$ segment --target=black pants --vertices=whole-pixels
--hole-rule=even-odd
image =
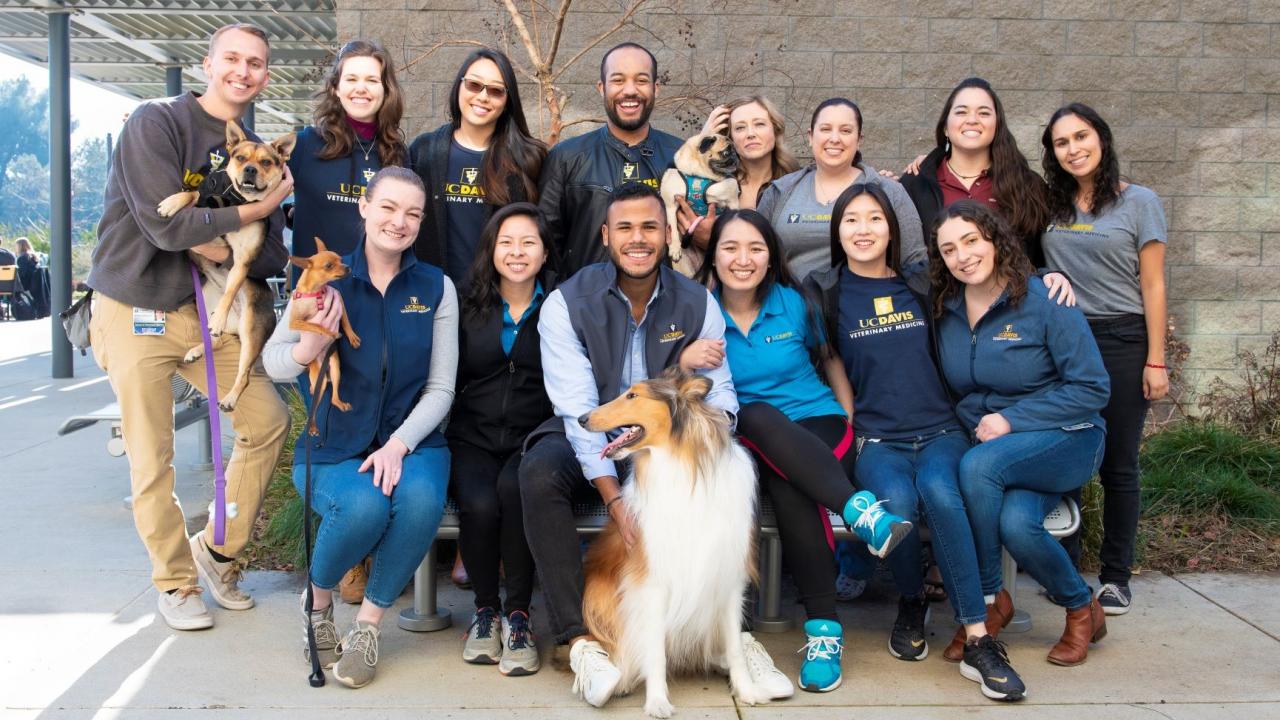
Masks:
[[[740,409],[737,429],[743,444],[756,454],[761,489],[772,498],[784,559],[790,570],[809,619],[839,620],[835,597],[836,566],[834,552],[826,531],[826,509],[840,513],[855,490],[850,478],[856,456],[851,429],[843,416],[821,416],[793,422],[770,404],[750,403]]]
[[[450,441],[451,456],[450,493],[459,506],[459,550],[474,588],[476,609],[488,607],[500,612],[504,610],[499,594],[499,563],[505,567],[507,597],[505,612],[521,611],[528,612],[532,593],[533,577],[533,559],[526,541],[517,470],[521,460],[519,450],[503,456],[480,448],[466,441]]]
[[[1143,394],[1143,376],[1148,348],[1145,320],[1142,315],[1127,315],[1121,317],[1090,321],[1090,326],[1110,379],[1111,387],[1110,399],[1101,414],[1107,426],[1104,455],[1098,474],[1104,492],[1103,515],[1103,539],[1099,555],[1101,567],[1099,578],[1101,583],[1129,584],[1141,504],[1139,454],[1143,427],[1149,405]],[[1079,556],[1078,534],[1069,546],[1074,558]],[[1078,490],[1074,495],[1078,503],[1080,499]]]
[[[563,643],[588,633],[582,615],[584,581],[580,548],[573,511],[573,502],[599,498],[597,491],[588,483],[567,437],[561,433],[549,433],[541,437],[528,450],[519,464],[519,484],[524,516],[525,532],[536,566],[556,642]]]

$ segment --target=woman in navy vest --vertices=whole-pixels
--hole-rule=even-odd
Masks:
[[[835,563],[825,508],[841,514],[876,555],[885,556],[911,531],[911,524],[888,512],[871,492],[855,492],[849,477],[854,460],[853,433],[849,422],[851,394],[837,357],[829,351],[815,313],[800,293],[781,250],[777,235],[765,217],[753,210],[731,210],[716,219],[698,280],[713,287],[726,321],[725,343],[698,340],[682,353],[681,365],[687,370],[719,365],[727,354],[740,406],[737,430],[742,443],[756,454],[761,486],[772,499],[785,560],[790,567],[806,611],[806,657],[800,669],[800,687],[811,692],[828,692],[841,684],[842,629],[835,602]],[[823,384],[814,363],[819,362],[833,386]]]
[[[361,219],[356,207],[371,177],[384,166],[403,165],[406,157],[403,133],[400,129],[404,98],[395,74],[390,54],[374,40],[351,40],[340,49],[316,96],[313,125],[303,128],[288,163],[295,182],[295,204],[289,215],[293,236],[293,254],[302,258],[316,253],[315,237],[319,236],[330,250],[347,256],[360,238]]]
[[[526,435],[554,414],[543,383],[538,319],[542,301],[554,287],[554,277],[546,267],[545,224],[536,205],[520,202],[498,209],[482,229],[480,250],[470,271],[471,285],[462,300],[458,394],[447,432],[452,459],[450,491],[460,510],[459,548],[474,587],[476,610],[464,644],[463,659],[474,664],[498,664],[503,675],[529,675],[539,670],[539,660],[528,618],[534,578],[533,559],[526,541],[517,472]],[[499,598],[499,564],[505,569],[506,605]]]
[[[439,268],[417,261],[411,249],[425,205],[425,190],[414,172],[393,166],[375,174],[358,206],[364,221],[364,237],[344,260],[351,272],[331,284],[317,304],[323,306],[311,320],[336,334],[344,307],[360,345],[355,349],[345,337],[336,341],[341,368],[341,397],[352,406],[345,413],[331,406],[329,391],[315,398],[317,432],[301,434],[295,451],[294,484],[302,494],[310,452],[313,509],[322,516],[309,571],[314,594],[312,617],[321,664],[333,666],[335,680],[355,688],[372,681],[378,657],[379,621],[405,587],[433,541],[442,514],[448,479],[449,451],[439,426],[452,404],[457,366],[457,300],[452,284]],[[263,353],[267,372],[279,382],[303,376],[308,362],[321,357],[334,340],[326,334],[293,331],[282,321]],[[371,570],[364,597],[351,628],[339,643],[333,619],[332,590],[349,567],[372,554]]]

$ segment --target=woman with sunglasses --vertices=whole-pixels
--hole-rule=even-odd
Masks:
[[[407,154],[400,125],[403,109],[403,95],[396,78],[390,54],[377,41],[357,39],[347,43],[339,51],[315,97],[314,123],[301,131],[288,164],[295,182],[295,203],[288,215],[293,232],[293,255],[307,258],[317,251],[314,238],[319,236],[330,250],[344,256],[353,251],[363,225],[356,202],[364,196],[368,182],[382,167],[403,165]]]
[[[410,165],[423,181],[429,194],[425,215],[414,247],[418,258],[443,268],[464,296],[469,292],[468,276],[479,246],[481,231],[495,209],[513,202],[537,202],[538,177],[547,151],[545,144],[529,135],[515,75],[509,59],[499,51],[483,47],[469,54],[459,68],[450,92],[449,121],[433,131],[420,135],[410,146]]]

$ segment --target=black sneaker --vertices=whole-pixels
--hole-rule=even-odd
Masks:
[[[1127,584],[1105,583],[1098,592],[1097,599],[1106,615],[1122,615],[1127,613],[1130,609],[1132,598],[1131,590]]]
[[[984,696],[995,700],[1014,701],[1023,699],[1026,695],[1026,689],[1020,678],[1010,665],[1004,643],[986,635],[980,638],[968,640],[965,645],[963,659],[960,665],[960,671],[963,677],[979,683]]]
[[[923,597],[913,599],[900,597],[897,617],[888,644],[890,653],[895,657],[903,660],[914,661],[924,660],[928,654],[928,647],[924,635],[924,628],[928,618],[929,604],[927,598]]]

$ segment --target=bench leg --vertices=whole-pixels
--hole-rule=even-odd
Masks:
[[[1005,549],[1002,555],[1002,575],[1004,583],[1004,588],[1010,595],[1014,602],[1015,611],[1012,620],[1003,632],[1010,633],[1028,632],[1032,626],[1031,618],[1027,612],[1018,608],[1016,600],[1017,570],[1017,563]]]
[[[437,608],[437,586],[435,569],[436,561],[436,543],[433,542],[425,557],[415,573],[414,580],[414,600],[413,607],[402,610],[397,621],[398,626],[405,630],[416,632],[436,631],[448,628],[451,624],[451,616],[449,612]]]
[[[768,633],[778,633],[790,630],[793,624],[791,618],[782,616],[780,595],[781,575],[781,544],[778,536],[765,536],[760,539],[761,547],[759,557],[759,597],[756,616],[753,623],[755,630]]]

